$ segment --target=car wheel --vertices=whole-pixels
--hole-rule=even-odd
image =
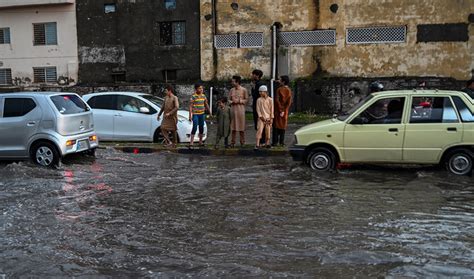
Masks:
[[[51,167],[56,166],[59,164],[60,158],[59,154],[55,146],[52,144],[48,142],[41,142],[37,144],[36,143],[33,147],[31,151],[31,158],[35,164],[36,164],[47,167]]]
[[[164,143],[164,141],[165,141],[161,131],[161,128],[158,128],[155,132],[153,142],[156,143]],[[180,140],[178,134],[177,137],[177,141],[179,144]],[[170,135],[170,139],[173,140],[173,137],[171,133]]]
[[[319,147],[312,150],[307,158],[307,162],[312,169],[318,171],[327,171],[334,170],[336,166],[336,157],[334,153],[330,150],[326,148],[320,147]]]
[[[445,165],[446,163],[446,169],[450,172],[457,175],[467,175],[471,173],[473,166],[473,158],[471,154],[467,150],[463,149],[457,149],[450,153],[446,158]]]
[[[90,149],[84,152],[86,155],[95,157],[96,149],[97,148],[92,148],[94,149]]]

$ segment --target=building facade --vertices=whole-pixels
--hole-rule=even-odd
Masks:
[[[77,4],[79,60],[80,66],[79,81],[87,84],[121,82],[166,82],[196,80],[200,79],[200,56],[199,1],[166,0],[152,1],[130,0],[78,0]]]
[[[471,78],[474,67],[474,0],[464,0],[394,1],[390,0],[369,1],[363,0],[264,0],[260,1],[242,0],[201,0],[201,54],[202,60],[201,75],[204,80],[219,79],[227,79],[236,74],[247,76],[253,68],[262,69],[267,77],[272,76],[273,64],[277,64],[277,73],[288,74],[293,78],[308,77],[323,73],[328,76],[353,78],[406,77],[437,77],[464,80]],[[278,25],[276,56],[274,50],[272,29],[274,25]]]
[[[0,85],[7,85],[26,86],[38,84],[69,84],[77,81],[78,73],[78,60],[75,4],[75,0],[25,0],[21,1],[3,0],[0,3]]]

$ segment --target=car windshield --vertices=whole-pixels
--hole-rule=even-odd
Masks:
[[[51,99],[58,111],[62,114],[72,114],[81,113],[89,110],[89,109],[85,103],[83,102],[81,98],[75,95],[69,94],[63,94],[65,95],[60,95],[52,96]]]
[[[373,96],[374,95],[370,94],[363,99],[357,104],[349,110],[346,112],[341,113],[337,118],[339,120],[344,121],[353,113],[363,105],[373,98]]]
[[[140,96],[148,100],[154,104],[160,107],[161,107],[164,101],[164,99],[156,96],[150,95],[142,95]]]

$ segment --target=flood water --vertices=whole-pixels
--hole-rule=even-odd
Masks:
[[[173,154],[123,154],[112,149],[98,150],[96,160],[77,158],[70,159],[57,170],[39,168],[27,162],[13,163],[0,163],[0,278],[35,277],[123,278],[230,277],[236,278],[287,277],[321,278],[414,277],[474,277],[474,178],[451,176],[444,171],[432,168],[382,168],[360,167],[332,173],[316,173],[287,157],[266,158],[197,156]]]

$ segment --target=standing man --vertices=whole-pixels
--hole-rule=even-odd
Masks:
[[[170,84],[166,86],[164,91],[166,95],[164,99],[164,102],[158,115],[157,119],[160,120],[162,114],[164,113],[164,118],[161,124],[161,131],[164,138],[168,146],[176,147],[177,141],[177,126],[178,116],[177,114],[179,107],[178,97],[173,94],[173,89]],[[169,135],[170,131],[173,136],[172,141],[170,140]]]
[[[278,81],[280,85],[276,92],[275,101],[275,107],[273,131],[273,141],[272,145],[276,146],[278,143],[282,146],[286,145],[284,144],[285,135],[285,130],[287,129],[288,119],[289,110],[292,102],[292,93],[289,87],[289,77],[283,74]]]
[[[245,107],[248,101],[248,93],[246,89],[241,86],[241,76],[232,76],[232,83],[233,87],[230,91],[229,96],[231,107],[232,116],[231,125],[232,135],[231,142],[231,146],[234,147],[235,145],[237,131],[240,135],[240,143],[242,147],[245,143],[245,130],[246,126],[245,119]]]
[[[258,69],[256,69],[252,71],[251,76],[252,83],[252,88],[251,92],[253,101],[252,103],[253,117],[255,129],[257,130],[257,125],[259,117],[258,118],[256,103],[257,105],[257,101],[260,96],[259,89],[262,85],[265,85],[263,81],[261,80],[263,76],[263,72]],[[267,134],[263,133],[260,143],[263,144],[266,142],[266,135]]]
[[[474,79],[470,79],[472,80],[467,81],[466,86],[467,87],[462,90],[462,91],[466,93],[473,99],[474,99]]]
[[[203,137],[205,118],[205,113],[206,109],[210,111],[207,98],[203,92],[204,92],[203,86],[200,84],[195,84],[195,92],[192,96],[190,100],[189,115],[189,121],[193,121],[193,127],[191,133],[190,142],[189,147],[193,146],[194,141],[194,137],[197,129],[199,126],[199,145],[204,146],[202,139]]]
[[[256,150],[260,148],[261,144],[260,142],[262,134],[266,134],[266,140],[265,144],[267,148],[270,148],[270,133],[272,125],[274,118],[274,107],[273,100],[268,95],[268,88],[264,85],[259,88],[261,98],[257,99],[257,111],[259,119],[258,120],[258,127],[256,135],[256,144],[255,148]]]

